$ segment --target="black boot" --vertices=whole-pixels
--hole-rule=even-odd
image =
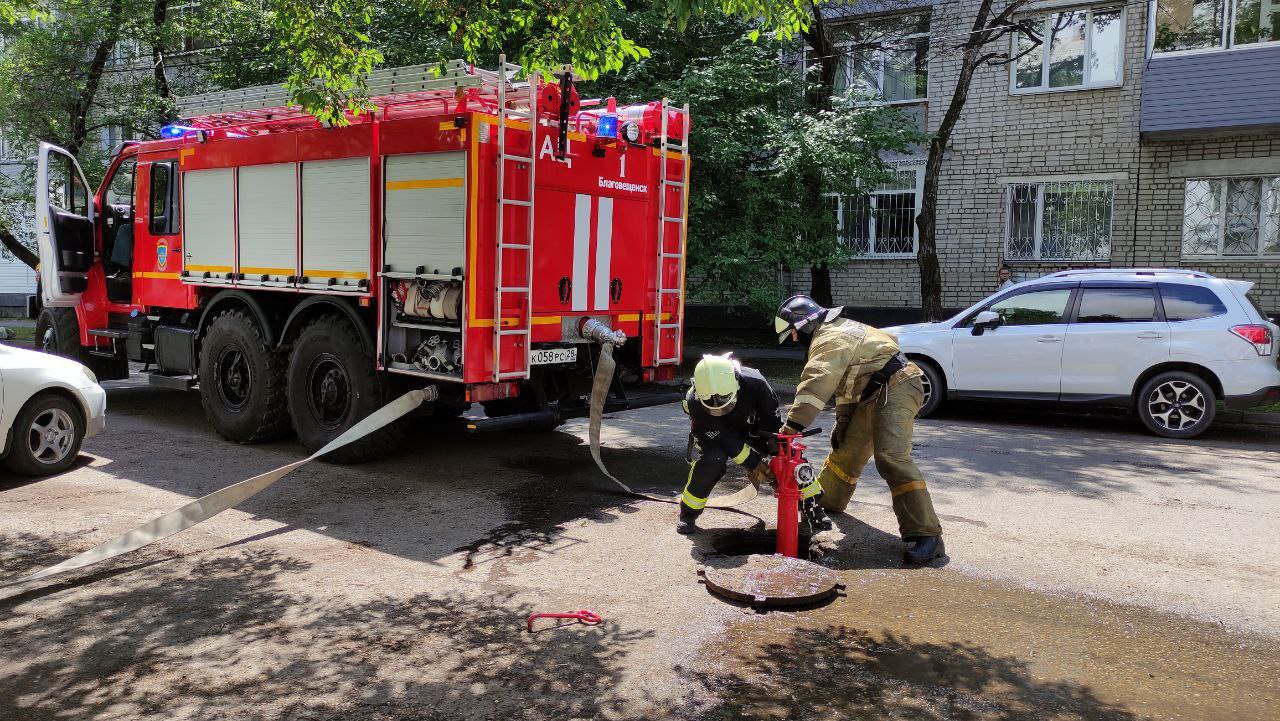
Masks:
[[[681,503],[679,518],[676,527],[677,534],[688,535],[694,534],[697,530],[696,521],[700,513],[700,511],[689,508]]]
[[[805,518],[807,520],[814,532],[827,531],[833,529],[833,523],[824,510],[818,502],[822,494],[816,496],[803,501],[802,511]]]
[[[930,562],[945,555],[945,548],[941,536],[913,536],[904,538],[904,542],[908,544],[908,548],[904,552],[903,559],[905,563],[913,565],[922,565]]]

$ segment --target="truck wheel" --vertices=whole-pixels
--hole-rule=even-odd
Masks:
[[[1171,438],[1187,439],[1197,437],[1206,431],[1212,423],[1216,413],[1217,398],[1211,385],[1202,378],[1194,374],[1182,371],[1171,371],[1156,375],[1145,384],[1136,399],[1136,411],[1143,424],[1154,434]]]
[[[384,389],[373,359],[365,348],[360,336],[347,319],[326,315],[313,320],[303,329],[294,345],[288,372],[288,402],[294,428],[302,444],[313,453],[385,404]],[[323,460],[336,463],[355,463],[387,456],[399,446],[404,436],[404,419],[326,455]]]
[[[54,394],[44,394],[32,398],[19,412],[13,425],[10,451],[3,464],[14,473],[26,476],[45,476],[63,472],[75,463],[85,434],[85,422],[80,408],[67,398]]]
[[[281,354],[268,348],[256,323],[243,310],[225,310],[213,320],[205,333],[200,352],[199,377],[202,401],[208,421],[222,437],[238,443],[256,443],[281,437],[287,434],[290,428],[286,400],[285,357]]]
[[[77,317],[73,308],[53,308],[47,307],[41,309],[37,317],[34,339],[36,350],[81,361],[79,329]]]

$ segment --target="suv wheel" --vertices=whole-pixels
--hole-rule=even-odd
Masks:
[[[1217,397],[1209,383],[1197,375],[1182,371],[1172,371],[1159,374],[1149,380],[1142,388],[1136,400],[1136,410],[1144,425],[1152,432],[1161,436],[1173,438],[1193,438],[1202,434],[1211,425],[1216,413]]]
[[[921,359],[913,359],[914,363],[920,368],[924,375],[921,379],[924,391],[924,396],[922,404],[917,414],[917,418],[926,418],[935,413],[942,404],[946,391],[945,380],[941,372],[936,365],[931,362]]]

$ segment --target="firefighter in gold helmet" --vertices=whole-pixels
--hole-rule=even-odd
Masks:
[[[940,527],[923,475],[910,457],[914,419],[923,401],[922,372],[902,354],[894,335],[840,316],[841,308],[825,309],[806,296],[796,295],[783,302],[774,321],[780,344],[789,337],[794,341],[801,332],[813,336],[794,403],[789,412],[783,432],[804,430],[835,395],[836,423],[831,438],[832,450],[818,478],[824,490],[821,505],[829,511],[844,512],[867,460],[874,455],[877,470],[889,485],[902,539],[908,544],[903,561],[913,564],[926,563],[945,554]]]
[[[712,490],[725,473],[729,459],[746,469],[756,485],[769,478],[767,457],[771,439],[767,434],[776,433],[782,425],[777,396],[768,382],[757,370],[744,367],[727,355],[705,355],[695,368],[693,385],[681,405],[691,419],[693,437],[701,454],[692,465],[681,498],[677,532],[690,535],[696,531],[696,520],[706,505]],[[829,529],[832,525],[815,501],[822,487],[815,481],[802,488],[807,519],[816,529]]]

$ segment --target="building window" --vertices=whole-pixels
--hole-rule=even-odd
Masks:
[[[1280,177],[1229,178],[1190,179],[1186,181],[1182,254],[1186,258],[1248,259],[1280,256]]]
[[[915,219],[919,209],[923,175],[923,167],[896,170],[894,178],[865,195],[836,197],[837,224],[841,239],[858,257],[879,258],[910,258],[916,256],[918,235]]]
[[[1123,14],[1119,8],[1106,9],[1088,9],[1059,12],[1034,20],[1038,39],[1020,31],[1014,38],[1014,55],[1017,59],[1011,70],[1013,92],[1032,92],[1115,86],[1121,85],[1124,35]]]
[[[878,18],[850,25],[837,43],[843,52],[835,86],[836,93],[841,95],[852,90],[856,97],[890,103],[908,103],[924,101],[927,96],[929,16],[914,14]]]
[[[1280,41],[1280,3],[1275,0],[1151,0],[1154,7],[1154,31],[1152,46],[1154,52],[1167,52],[1220,49]]]
[[[1092,261],[1109,259],[1114,191],[1112,181],[1078,181],[1013,183],[1007,187],[1008,220],[1005,247],[1005,258],[1009,260],[1063,260]]]

